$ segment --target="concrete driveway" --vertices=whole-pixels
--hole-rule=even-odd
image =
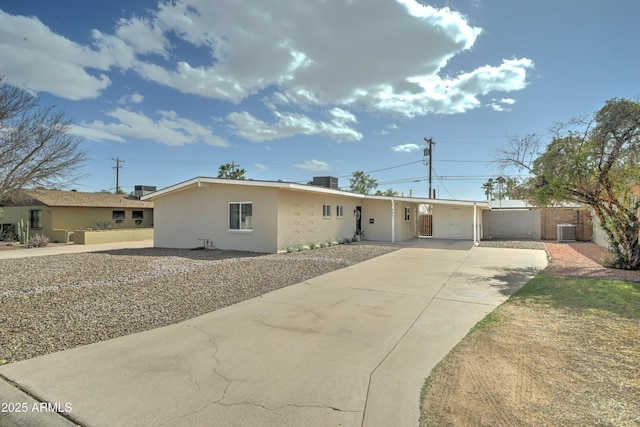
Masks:
[[[547,264],[545,251],[485,248],[444,249],[413,246],[255,298],[185,322],[0,367],[0,375],[15,384],[0,380],[0,401],[27,402],[31,410],[34,399],[71,409],[64,415],[86,426],[134,425],[139,426],[413,426],[418,424],[420,388],[429,372],[474,325]],[[66,420],[57,415],[31,411],[0,415],[19,426],[48,421],[64,424]]]

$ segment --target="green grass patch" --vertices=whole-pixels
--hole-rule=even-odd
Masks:
[[[578,277],[567,277],[539,275],[531,280],[510,298],[509,302],[520,304],[533,303],[554,308],[558,308],[580,313],[605,314],[612,314],[626,318],[635,319],[640,319],[640,284],[615,280],[590,279]]]

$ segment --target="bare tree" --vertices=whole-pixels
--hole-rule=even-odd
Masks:
[[[40,106],[40,99],[25,89],[11,85],[0,75],[0,200],[14,194],[23,189],[38,186],[63,186],[68,185],[78,179],[77,171],[86,159],[86,153],[80,149],[81,139],[69,133],[72,123],[70,117],[51,106]]]

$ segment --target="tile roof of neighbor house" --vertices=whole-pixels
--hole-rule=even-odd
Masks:
[[[79,192],[73,191],[45,190],[29,190],[24,193],[32,199],[20,204],[25,205],[41,205],[63,207],[96,207],[115,208],[119,207],[124,208],[153,208],[153,202],[147,201],[142,201],[133,196],[118,194]]]

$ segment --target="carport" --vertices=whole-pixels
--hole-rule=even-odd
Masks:
[[[362,203],[363,228],[368,240],[397,242],[417,238],[449,239],[458,240],[471,240],[477,244],[483,237],[482,211],[490,209],[489,203],[483,202],[418,198],[367,196]]]

